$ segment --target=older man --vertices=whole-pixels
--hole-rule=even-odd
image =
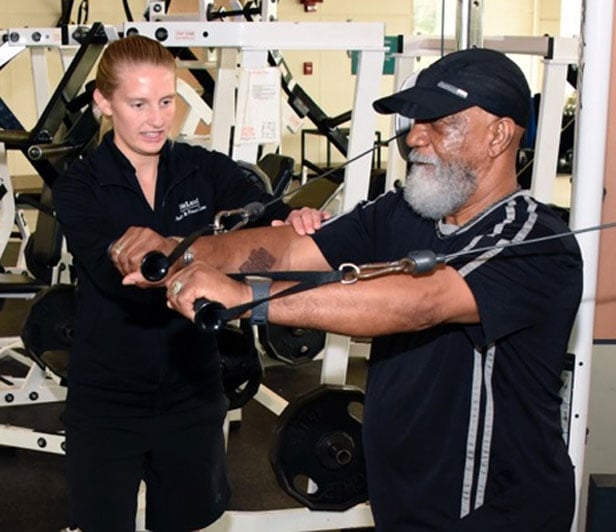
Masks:
[[[561,434],[559,389],[567,344],[582,291],[582,260],[573,236],[557,236],[568,229],[551,210],[517,187],[515,158],[528,118],[531,95],[522,71],[502,53],[482,48],[450,53],[420,73],[414,86],[374,103],[377,112],[398,113],[414,120],[406,139],[412,165],[404,190],[390,192],[325,224],[315,235],[299,236],[290,228],[266,228],[203,238],[194,245],[195,262],[167,279],[169,305],[192,320],[194,299],[204,297],[231,307],[252,300],[251,286],[228,277],[220,272],[279,270],[329,270],[349,261],[358,264],[398,260],[413,250],[429,249],[450,260],[416,276],[400,273],[351,284],[331,284],[271,301],[257,313],[273,323],[324,329],[338,333],[373,337],[363,423],[370,500],[379,532],[457,531],[568,532],[574,509],[574,483],[572,466]],[[126,276],[124,282],[146,285],[137,270],[139,254],[117,265]],[[290,284],[274,282],[270,293],[276,293]]]

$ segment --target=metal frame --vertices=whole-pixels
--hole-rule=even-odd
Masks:
[[[53,374],[43,369],[32,360],[17,351],[24,346],[19,337],[2,339],[0,350],[0,359],[9,357],[25,367],[26,371],[26,377],[17,377],[0,375],[0,408],[5,407],[24,406],[60,402],[64,401],[66,397],[66,389]],[[0,424],[0,442],[2,446],[6,446],[58,454],[64,454],[64,435],[60,433],[53,433],[43,432],[19,426]]]
[[[208,10],[213,8],[215,0],[198,0],[198,12],[194,13],[170,14],[166,12],[166,2],[159,0],[146,0],[146,7],[147,19],[150,21],[197,21],[207,22],[207,16]],[[261,6],[260,20],[264,22],[271,22],[277,20],[277,14],[278,0],[261,0]],[[239,0],[229,0],[231,10],[242,11],[243,5]],[[241,22],[244,17],[238,16],[232,19],[235,22]]]
[[[18,46],[14,46],[7,42],[3,42],[0,45],[0,68],[7,64],[15,57],[24,51],[26,47],[22,45]],[[2,39],[7,35],[3,31],[0,35],[0,39]]]
[[[51,95],[49,80],[48,60],[46,54],[46,50],[56,50],[59,54],[64,73],[76,54],[80,44],[77,38],[82,36],[88,31],[90,27],[75,25],[69,25],[64,32],[61,28],[35,27],[10,27],[6,32],[7,41],[1,45],[0,50],[6,47],[7,58],[27,49],[30,53],[36,105],[37,116],[41,115],[47,104]],[[3,63],[4,59],[0,59],[0,67]]]
[[[7,39],[1,46],[1,64],[27,49],[30,55],[37,113],[39,119],[46,110],[52,93],[50,88],[47,49],[57,50],[65,73],[79,49],[79,42],[74,38],[81,32],[87,32],[89,28],[81,26],[68,26],[68,33],[63,33],[60,28],[8,28]],[[0,407],[26,406],[65,401],[66,389],[57,376],[21,353],[24,345],[19,337],[0,338],[0,358],[11,358],[26,369],[25,378],[0,374]],[[16,265],[7,267],[3,279],[7,284],[0,295],[4,299],[32,299],[44,285],[32,278],[27,270],[24,252],[30,232],[23,208],[17,208],[12,181],[8,168],[6,145],[0,141],[0,184],[4,185],[6,192],[0,200],[0,251],[4,251],[15,225],[21,238]],[[64,435],[60,433],[47,433],[20,426],[2,424],[0,428],[0,445],[58,454],[64,454]],[[53,268],[51,284],[69,281],[69,258],[65,242],[63,242],[60,262]],[[13,278],[24,282],[13,286]]]
[[[612,51],[614,3],[600,0],[586,0],[583,4],[579,57],[580,70],[577,107],[573,170],[572,211],[571,228],[576,229],[598,225],[601,221],[604,189],[606,142],[608,126],[610,75],[612,69]],[[584,259],[584,290],[572,340],[572,350],[576,355],[569,452],[575,466],[576,488],[576,510],[572,530],[584,530],[584,526],[578,524],[584,473],[584,458],[586,445],[589,396],[591,372],[599,249],[600,232],[582,234],[578,238]]]
[[[228,94],[233,94],[237,86],[237,65],[241,53],[242,68],[258,68],[267,66],[267,52],[272,49],[299,50],[360,50],[360,68],[371,70],[376,76],[370,80],[370,75],[358,76],[355,99],[363,107],[365,98],[378,98],[376,83],[380,78],[379,66],[375,67],[384,57],[383,37],[383,25],[374,23],[300,23],[276,22],[275,32],[269,22],[237,22],[225,24],[214,22],[196,22],[156,21],[158,22],[124,23],[124,33],[137,32],[159,40],[166,46],[220,48],[219,67],[215,87],[211,136],[212,148],[228,154],[231,141],[231,127],[235,120],[235,104]],[[232,158],[256,162],[257,146],[233,144]],[[359,129],[374,121],[374,113],[370,112],[360,114],[354,113],[352,127]],[[345,186],[350,207],[365,196],[353,190],[354,186]],[[369,164],[364,179],[357,183],[358,188],[368,190]],[[350,165],[352,175],[358,175],[362,170],[353,171],[366,166],[362,163]],[[351,130],[350,144],[363,136]],[[355,148],[349,150],[349,158],[363,150]],[[361,139],[362,146],[370,147]]]

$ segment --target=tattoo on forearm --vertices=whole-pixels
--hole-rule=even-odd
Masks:
[[[263,247],[252,250],[248,258],[240,267],[240,272],[245,273],[263,271],[267,271],[271,269],[275,262],[275,258],[264,248]]]

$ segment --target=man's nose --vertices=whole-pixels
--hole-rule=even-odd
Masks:
[[[414,122],[411,126],[405,138],[405,142],[409,148],[411,148],[423,145],[427,142],[427,130],[424,124],[420,122]]]

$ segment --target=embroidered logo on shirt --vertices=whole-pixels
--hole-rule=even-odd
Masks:
[[[176,222],[181,220],[189,216],[200,212],[208,208],[206,205],[201,205],[198,196],[197,198],[179,203],[178,207],[179,209],[179,214],[175,218]]]

